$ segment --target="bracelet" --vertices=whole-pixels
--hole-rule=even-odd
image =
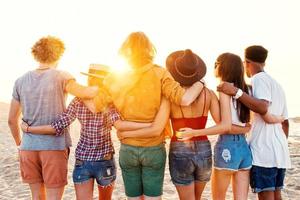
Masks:
[[[243,91],[240,89],[238,89],[235,95],[236,96],[233,96],[234,99],[238,99],[239,98],[243,95]]]
[[[29,131],[29,126],[27,125],[26,129],[26,133],[30,132]]]

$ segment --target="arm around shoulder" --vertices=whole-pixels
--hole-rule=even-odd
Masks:
[[[193,84],[190,88],[186,89],[182,88],[178,82],[176,82],[168,71],[163,72],[162,81],[162,94],[172,103],[179,105],[187,106],[191,104],[198,96],[203,88],[203,84],[199,81]]]
[[[199,95],[203,89],[204,87],[203,83],[200,82],[200,81],[196,81],[198,82],[195,82],[192,86],[185,90],[185,92],[183,96],[182,95],[181,104],[183,106],[189,106]]]
[[[76,79],[72,79],[68,80],[66,85],[65,90],[69,93],[77,97],[84,99],[90,99],[95,97],[99,92],[99,91],[98,87],[94,86],[92,86],[90,87],[81,85],[74,80]]]
[[[262,115],[266,114],[268,110],[268,101],[267,101],[253,97],[248,94],[244,92],[243,92],[241,96],[238,98],[239,100],[240,101],[251,110]],[[217,89],[219,92],[223,92],[231,96],[235,96],[238,91],[238,88],[237,88],[230,83],[226,82],[222,82],[217,88]]]

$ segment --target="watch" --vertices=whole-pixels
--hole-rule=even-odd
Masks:
[[[236,96],[233,96],[234,99],[238,99],[239,98],[243,95],[243,91],[240,89],[238,89],[235,95]]]

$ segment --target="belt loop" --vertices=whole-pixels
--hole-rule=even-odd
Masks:
[[[103,156],[103,160],[111,160],[113,158],[113,154],[112,153],[108,153],[110,154],[107,154]]]
[[[220,135],[218,138],[218,139],[221,143],[223,136],[224,135]]]

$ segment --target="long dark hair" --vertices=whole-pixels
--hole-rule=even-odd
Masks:
[[[244,69],[243,64],[241,58],[237,55],[230,53],[222,53],[217,59],[218,68],[215,70],[217,70],[217,74],[221,79],[223,81],[229,82],[234,84],[234,86],[241,89],[248,94],[249,94],[249,90],[244,78]],[[240,121],[244,123],[245,123],[250,121],[250,111],[248,107],[247,107],[238,100],[237,101],[237,109]]]

